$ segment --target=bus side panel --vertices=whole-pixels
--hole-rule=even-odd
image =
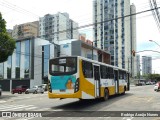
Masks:
[[[94,83],[93,85],[90,81],[89,83],[89,80],[86,79],[83,74],[83,72],[82,68],[83,70],[82,65],[82,60],[80,60],[79,63],[79,72],[80,76],[79,74],[80,78],[80,89],[82,93],[82,97],[81,95],[82,99],[91,99],[95,98],[95,88]],[[94,82],[94,79],[93,80]]]
[[[104,89],[107,88],[108,88],[109,92],[108,90],[109,94],[109,97],[111,95],[115,95],[115,86],[112,86],[108,87],[101,87],[101,97],[104,97]]]
[[[124,87],[125,89],[126,84],[125,80],[121,79],[119,79],[119,93],[123,93],[125,91]]]
[[[109,92],[109,95],[114,95],[115,93],[115,84],[113,79],[101,79],[101,97],[105,96],[104,95],[104,88],[107,88]]]
[[[115,90],[116,92],[115,87],[116,86],[110,86],[108,87],[109,93],[109,95],[115,95]]]

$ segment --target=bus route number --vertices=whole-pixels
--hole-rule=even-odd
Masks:
[[[59,64],[63,64],[66,63],[66,59],[59,59]]]

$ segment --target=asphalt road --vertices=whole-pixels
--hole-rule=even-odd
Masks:
[[[138,117],[132,116],[134,117],[127,116],[124,111],[128,111],[128,113],[132,114],[131,110],[132,111],[141,111],[137,113],[143,113],[146,111],[152,111],[151,114],[154,111],[159,111],[160,109],[160,104],[159,100],[160,92],[155,92],[153,89],[154,85],[148,85],[144,86],[132,86],[130,91],[126,92],[126,94],[124,95],[113,96],[109,98],[109,100],[104,102],[99,100],[88,100],[80,101],[77,99],[61,99],[63,100],[55,99],[48,99],[47,94],[48,93],[40,94],[15,94],[13,95],[7,92],[3,92],[3,96],[0,99],[0,111],[36,111],[34,112],[43,111],[49,111],[47,112],[42,113],[42,117],[43,115],[50,116],[58,116],[56,117],[30,118],[23,119],[21,118],[0,118],[0,120],[8,119],[25,120],[31,119],[36,120],[53,120],[51,119],[63,120],[64,118],[70,120],[74,119],[101,120],[105,119],[108,120],[156,120],[160,119],[160,118],[156,117]],[[114,111],[121,111],[118,114]],[[117,116],[117,117],[110,117],[110,115]],[[65,113],[64,111],[74,111]],[[120,117],[119,116],[124,113],[125,114]],[[52,113],[48,112],[50,111],[54,111]],[[70,117],[66,117],[67,114]],[[78,117],[76,116],[81,116],[82,114],[82,117]],[[88,112],[83,112],[86,111]]]

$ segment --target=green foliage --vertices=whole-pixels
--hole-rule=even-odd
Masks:
[[[147,74],[143,76],[146,80],[153,80],[160,81],[160,74]]]
[[[12,55],[13,52],[15,48],[15,40],[10,36],[9,35],[6,30],[6,23],[4,19],[3,20],[2,16],[0,12],[0,63],[3,62],[5,62],[8,58],[8,56]]]
[[[160,81],[160,74],[149,74],[148,77],[149,79],[154,80]]]

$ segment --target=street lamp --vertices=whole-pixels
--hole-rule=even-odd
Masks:
[[[160,48],[160,45],[156,42],[152,40],[148,40],[151,42],[152,42],[156,43]]]

